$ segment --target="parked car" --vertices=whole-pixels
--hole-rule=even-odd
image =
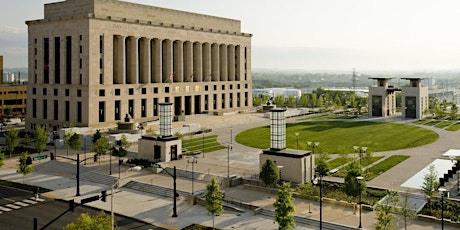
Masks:
[[[4,126],[10,125],[14,125],[19,124],[22,122],[20,118],[10,118],[6,120],[3,123]]]

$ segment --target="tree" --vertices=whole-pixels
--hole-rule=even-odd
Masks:
[[[363,194],[365,193],[366,184],[364,178],[361,182],[361,187],[357,181],[357,177],[362,175],[361,171],[358,165],[357,161],[352,161],[346,166],[347,172],[347,173],[344,180],[344,192],[348,195],[354,198],[359,196],[360,192]]]
[[[417,217],[417,213],[415,209],[415,205],[414,203],[414,207],[410,207],[409,197],[409,193],[407,192],[405,192],[402,197],[401,204],[401,206],[397,213],[401,216],[402,216],[404,224],[404,229],[406,230],[407,228],[407,218],[414,219]]]
[[[5,111],[5,115],[9,117],[11,117],[13,114],[13,108],[10,106],[6,106]]]
[[[456,104],[454,102],[451,106],[450,112],[450,116],[452,120],[456,120],[457,116],[458,108]]]
[[[113,148],[113,156],[124,157],[127,155],[127,149],[130,145],[125,134],[122,134],[121,139],[116,141],[115,144],[115,146]]]
[[[278,169],[275,163],[269,158],[267,158],[266,162],[263,164],[261,170],[259,174],[259,177],[266,185],[271,186],[272,186],[277,183],[280,179],[280,177]]]
[[[70,147],[70,139],[73,135],[74,133],[72,129],[70,130],[66,130],[64,134],[64,145],[66,149],[67,153],[67,157],[68,155],[68,150]]]
[[[34,136],[35,140],[35,148],[38,152],[40,154],[42,153],[48,141],[48,135],[44,127],[38,125],[35,130]]]
[[[94,134],[92,138],[92,142],[94,145],[97,141],[99,139],[103,136],[99,129],[97,129],[95,134]]]
[[[290,183],[284,182],[279,188],[277,194],[275,202],[273,205],[275,210],[274,220],[278,223],[280,230],[284,230],[291,229],[295,228],[294,213],[295,212],[294,199],[292,196],[292,191],[290,187]]]
[[[77,222],[75,223],[70,223],[62,229],[65,230],[70,230],[91,229],[111,229],[111,217],[106,215],[103,211],[101,211],[95,214],[83,213],[77,218]],[[116,226],[114,226],[115,229],[120,229]]]
[[[7,133],[5,135],[5,140],[7,148],[9,152],[10,158],[11,158],[15,148],[19,143],[19,129],[9,129]]]
[[[106,136],[101,136],[93,145],[92,147],[92,151],[96,152],[96,153],[98,156],[105,155],[108,150],[110,150],[110,146],[111,147]],[[99,163],[100,165],[100,160]]]
[[[398,218],[397,217],[394,213],[398,210],[397,206],[400,200],[400,196],[398,192],[396,191],[392,190],[388,191],[387,195],[384,201],[382,202],[379,201],[377,204],[377,209],[376,213],[377,221],[374,225],[376,230],[395,230],[397,226],[397,224],[393,221]]]
[[[285,101],[285,99],[283,95],[278,95],[276,96],[275,96],[274,100],[274,104],[278,105],[276,106],[280,106],[284,105]]]
[[[287,104],[289,107],[294,107],[294,106],[296,103],[296,99],[293,95],[289,95],[288,97]]]
[[[69,141],[69,145],[71,149],[75,151],[81,149],[82,145],[81,136],[79,134],[75,133],[70,137]]]
[[[24,183],[24,177],[30,173],[33,172],[33,168],[32,166],[27,164],[27,160],[29,157],[28,152],[23,152],[21,156],[20,156],[18,161],[19,163],[17,171],[17,173],[19,173],[23,175],[23,185]]]
[[[437,190],[439,185],[438,176],[434,165],[430,163],[428,170],[428,171],[424,176],[424,178],[423,183],[421,187],[422,193],[426,195],[427,200],[429,204],[430,208],[432,208],[431,198],[434,196]]]
[[[4,162],[5,157],[4,153],[0,152],[0,168],[4,165],[3,160]]]
[[[214,227],[214,218],[216,215],[220,215],[220,214],[223,210],[223,206],[222,201],[223,197],[223,193],[220,189],[218,184],[216,178],[212,178],[210,184],[207,184],[206,188],[205,201],[205,207],[208,215],[212,215],[213,221],[213,229]]]
[[[320,176],[324,176],[328,175],[329,169],[329,168],[328,164],[324,158],[319,158],[318,162],[316,163],[315,172],[318,172]]]

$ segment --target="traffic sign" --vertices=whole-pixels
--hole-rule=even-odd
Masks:
[[[47,155],[40,155],[33,157],[33,160],[42,160],[47,158]]]

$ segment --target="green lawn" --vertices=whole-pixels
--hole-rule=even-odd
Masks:
[[[297,145],[297,137],[294,133],[299,132],[299,149],[309,149],[306,141],[320,142],[320,147],[316,150],[332,154],[339,153],[354,153],[353,146],[364,146],[368,147],[368,151],[375,152],[385,151],[408,148],[425,145],[434,142],[439,138],[438,134],[430,130],[419,127],[401,124],[358,121],[314,121],[310,122],[304,122],[287,124],[286,129],[286,144],[287,148],[295,149]],[[236,136],[236,141],[244,145],[262,149],[270,148],[270,126],[265,126],[247,130],[241,133]]]
[[[182,148],[191,151],[195,152],[199,151],[200,153],[203,149],[203,139],[201,136],[200,138],[188,139],[182,139]],[[225,149],[226,147],[222,145],[217,142],[217,135],[213,135],[209,136],[205,136],[204,139],[204,152],[206,153],[216,151],[221,149]]]
[[[456,131],[460,129],[460,123],[458,122],[446,128],[445,130],[452,131]]]
[[[453,124],[455,123],[452,121],[444,121],[442,122],[441,122],[435,125],[435,127],[443,129],[444,128]]]
[[[365,179],[367,180],[371,180],[380,175],[384,172],[388,170],[401,162],[407,159],[410,156],[400,155],[393,155],[373,166],[365,170],[364,175],[365,173]]]
[[[347,158],[339,157],[337,158],[336,158],[327,162],[328,164],[329,169],[331,170],[336,168],[349,162],[355,158],[349,158],[351,157]]]
[[[383,158],[385,156],[378,156],[374,157],[363,157],[361,160],[361,167],[363,167],[363,168]],[[346,171],[346,167],[342,167],[334,176],[341,177],[345,177],[347,172]],[[359,158],[348,158],[354,160],[359,161]],[[331,169],[333,169],[332,167]]]

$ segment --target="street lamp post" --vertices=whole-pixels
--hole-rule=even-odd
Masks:
[[[299,148],[299,132],[296,132],[295,134],[297,138],[297,145],[296,149],[298,150]]]
[[[159,164],[153,164],[153,167],[156,168],[160,168],[164,170],[167,174],[173,178],[173,198],[174,196],[173,205],[173,212],[172,217],[177,217],[177,204],[176,200],[178,196],[176,186],[176,166],[173,166],[173,174],[171,174],[166,170]]]
[[[443,230],[444,228],[444,197],[446,193],[447,190],[444,188],[439,188],[438,190],[441,194],[441,210],[442,208],[441,215],[441,229]]]
[[[203,159],[205,155],[204,148],[205,140],[204,135],[204,131],[202,134],[202,149]]]
[[[192,156],[188,156],[190,157],[187,157],[187,163],[191,163],[192,165],[192,196],[194,193],[194,164],[197,164],[197,160],[196,157]]]
[[[312,181],[313,178],[313,157],[315,153],[315,148],[317,148],[319,146],[320,142],[316,142],[312,143],[313,142],[309,141],[307,143],[310,148],[311,146],[312,152],[312,153],[310,157],[310,177]]]
[[[81,154],[77,153],[77,175],[76,177],[77,181],[76,192],[76,196],[80,196],[80,185],[79,187],[80,177],[79,173],[80,165],[80,157],[79,155]]]
[[[128,169],[127,170],[124,175],[123,178],[120,178],[116,179],[115,183],[112,185],[111,190],[111,229],[113,230],[114,228],[114,213],[113,209],[114,203],[114,190],[116,186],[118,188],[120,185],[121,180],[126,177],[128,171],[139,171],[143,168],[140,166],[135,166]]]
[[[227,154],[227,160],[228,160],[227,164],[228,162],[227,167],[228,165],[227,174],[227,178],[231,177],[230,176],[229,163],[230,162],[229,157],[230,150],[232,150],[232,145],[230,144],[227,145],[227,151],[228,149]]]
[[[358,228],[361,229],[362,229],[362,212],[361,195],[361,190],[362,182],[361,182],[364,178],[361,176],[360,176],[356,177],[356,178],[358,182],[359,190],[359,224]]]
[[[353,147],[355,151],[355,153],[359,153],[359,167],[361,171],[362,169],[362,154],[365,153],[366,153],[367,149],[367,147],[361,147],[361,148],[358,146],[353,146]]]
[[[320,230],[322,229],[322,175],[318,172],[316,172],[315,175],[314,184],[318,184],[318,176],[319,178],[320,194]]]
[[[280,180],[279,178],[279,183],[281,186],[282,176],[282,169],[285,167],[280,165],[278,166],[277,167],[279,172],[280,178],[279,176]]]

